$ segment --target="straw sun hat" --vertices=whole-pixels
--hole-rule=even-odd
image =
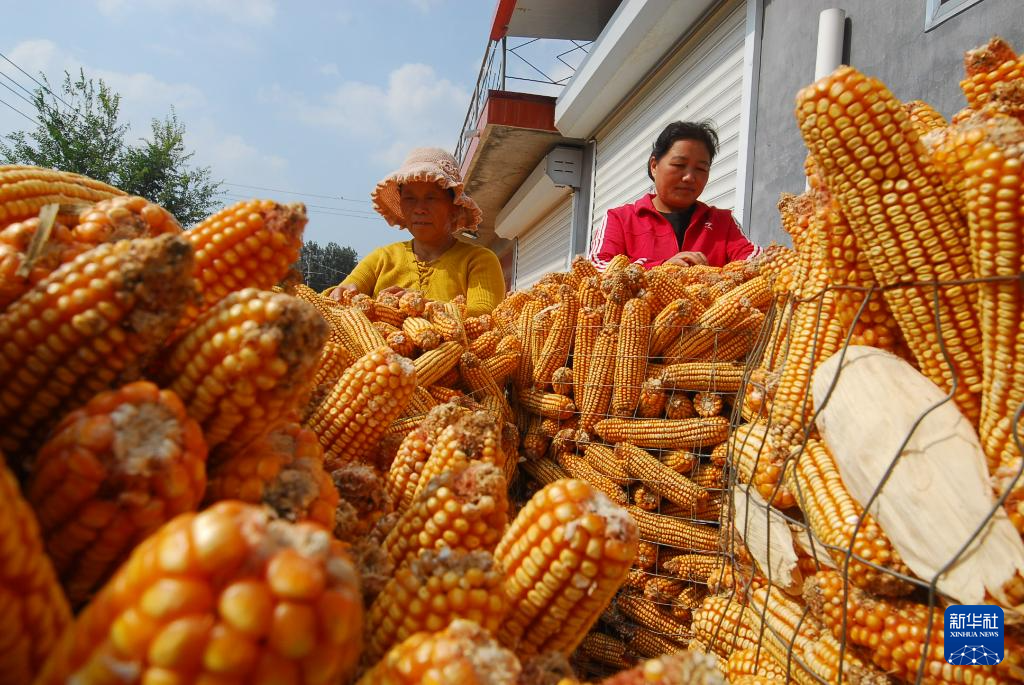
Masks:
[[[402,213],[400,202],[400,186],[407,183],[420,181],[433,182],[445,189],[451,189],[454,194],[454,209],[452,217],[452,232],[465,231],[474,235],[483,215],[478,206],[465,192],[458,164],[454,157],[442,148],[414,148],[406,158],[402,166],[379,182],[371,194],[374,209],[391,225],[401,228],[407,227],[408,223]]]

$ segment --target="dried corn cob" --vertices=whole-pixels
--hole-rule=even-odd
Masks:
[[[686,450],[673,450],[662,455],[661,460],[663,463],[677,473],[683,474],[691,472],[697,464],[699,460],[699,455]]]
[[[797,115],[804,140],[817,159],[821,171],[867,255],[880,286],[905,285],[885,292],[886,299],[925,375],[946,391],[951,390],[954,378],[958,379],[955,400],[968,419],[976,423],[979,415],[980,367],[980,338],[975,307],[976,288],[972,286],[951,286],[941,289],[937,312],[933,305],[932,289],[906,285],[918,281],[947,281],[972,277],[965,227],[900,104],[882,83],[846,66],[801,91],[797,99]],[[953,367],[949,366],[937,341],[941,337]],[[855,127],[851,120],[864,121]],[[883,222],[871,217],[886,216]],[[871,153],[860,160],[864,150]]]
[[[578,311],[575,330],[572,361],[573,377],[573,396],[577,402],[581,401],[587,380],[588,371],[597,340],[602,327],[603,315],[603,310],[593,307],[581,306]]]
[[[576,650],[576,654],[598,663],[618,669],[629,669],[635,661],[626,655],[626,646],[621,640],[601,632],[591,631],[582,640]]]
[[[448,372],[456,367],[465,348],[461,343],[453,341],[446,341],[436,348],[417,357],[413,362],[415,368],[417,383],[424,386],[432,385],[437,382]]]
[[[35,217],[45,204],[61,204],[74,205],[89,204],[124,194],[122,190],[79,174],[26,165],[1,165],[0,170],[0,226]]]
[[[651,314],[649,306],[646,301],[639,299],[631,299],[624,305],[616,350],[616,363],[613,375],[613,389],[611,403],[612,413],[621,416],[632,416],[639,400],[641,388],[643,382],[651,332]]]
[[[722,466],[717,465],[710,463],[704,463],[695,468],[690,477],[693,482],[698,485],[705,488],[722,488],[724,485],[724,471]]]
[[[479,460],[493,464],[504,471],[507,456],[502,451],[500,441],[500,427],[493,414],[487,411],[479,410],[460,416],[439,434],[420,475],[414,495],[418,496],[433,478],[447,470],[455,468],[462,463]]]
[[[279,281],[298,258],[307,219],[304,204],[281,205],[268,200],[249,200],[232,205],[209,217],[184,234],[195,250],[195,274],[200,297],[197,303],[188,306],[178,328],[178,334],[230,292],[246,288],[268,289]]]
[[[745,302],[724,300],[713,304],[704,311],[694,324],[694,329],[681,337],[666,348],[662,356],[670,363],[682,363],[702,358],[712,352],[725,334],[742,323],[751,314],[751,307]]]
[[[421,631],[436,631],[447,627],[452,620],[459,618],[473,621],[491,633],[496,632],[509,606],[502,590],[503,573],[489,552],[479,551],[471,552],[442,548],[436,551],[424,550],[406,566],[399,568],[368,610],[365,629],[366,647],[363,657],[364,663],[373,664],[394,645]]]
[[[713,595],[707,597],[699,609],[693,613],[692,627],[694,638],[702,642],[715,653],[726,658],[735,651],[751,648],[757,648],[761,638],[760,633],[749,624],[745,609],[738,596],[732,595]]]
[[[0,423],[4,424],[0,446],[10,460],[24,460],[62,414],[81,405],[96,394],[138,378],[144,365],[174,327],[188,299],[193,296],[192,250],[183,238],[167,235],[156,238],[131,240],[102,244],[57,269],[0,314]]]
[[[419,317],[409,316],[403,321],[402,328],[403,332],[410,337],[416,346],[421,350],[425,352],[432,350],[439,346],[442,341],[441,337],[429,320]]]
[[[498,344],[503,336],[498,330],[491,329],[482,333],[470,342],[469,350],[482,359],[489,357],[495,352]]]
[[[465,685],[517,685],[522,668],[514,654],[498,645],[486,630],[473,621],[456,619],[442,631],[416,633],[392,649],[358,681],[358,685],[420,685],[450,683]]]
[[[979,109],[991,99],[992,91],[996,85],[1013,81],[1024,77],[1024,63],[1004,39],[994,36],[986,45],[966,52],[964,58],[965,78],[959,83],[970,108]]]
[[[650,355],[655,357],[659,355],[683,334],[685,327],[692,325],[703,311],[703,307],[692,297],[687,294],[682,297],[671,301],[654,317],[650,339]]]
[[[572,478],[583,480],[604,494],[614,503],[623,506],[628,504],[628,498],[625,491],[614,481],[599,472],[582,457],[571,453],[560,453],[556,458],[558,462]]]
[[[373,532],[378,522],[393,511],[392,499],[388,496],[384,479],[373,466],[360,462],[351,462],[334,469],[330,474],[334,489],[341,499],[332,527],[337,538],[346,541],[359,541]]]
[[[725,681],[713,657],[677,648],[674,653],[665,653],[651,658],[632,669],[615,675],[601,681],[601,685],[668,685],[672,683],[685,683],[695,685],[725,685]],[[637,643],[640,638],[640,630],[630,643]]]
[[[755,647],[734,651],[728,658],[727,667],[727,679],[731,682],[742,676],[757,676],[771,680],[788,681],[785,666],[776,661],[766,650],[761,650]]]
[[[656,545],[646,541],[639,541],[637,547],[637,553],[633,563],[634,567],[644,569],[650,569],[657,563],[658,557],[658,549]]]
[[[797,483],[790,489],[796,494],[811,529],[817,537],[829,547],[829,552],[836,564],[844,565],[847,549],[858,557],[886,569],[905,575],[910,572],[875,519],[864,511],[850,495],[841,478],[834,458],[826,445],[818,440],[810,440],[805,444],[803,453],[797,456],[791,473]],[[912,586],[894,575],[867,565],[852,556],[847,571],[852,584],[876,594],[891,596],[906,594],[912,590]]]
[[[612,393],[612,384],[616,362],[615,352],[618,338],[618,328],[614,326],[605,326],[598,335],[589,364],[586,381],[581,393],[574,395],[578,398],[580,414],[579,425],[584,430],[590,431],[601,417],[606,414]]]
[[[466,409],[454,403],[448,403],[433,407],[418,425],[408,432],[402,441],[386,477],[387,493],[397,511],[404,511],[412,502],[423,467],[429,457],[438,436],[459,417],[468,413]]]
[[[583,481],[568,479],[551,483],[536,493],[515,518],[496,549],[495,558],[506,570],[506,593],[511,603],[511,611],[498,633],[498,639],[526,656],[544,648],[569,654],[581,640],[623,581],[636,551],[637,539],[636,526],[624,512]]]
[[[483,365],[487,370],[496,383],[503,386],[513,375],[519,367],[522,355],[520,350],[511,350],[507,351],[498,351],[489,357],[483,360]]]
[[[416,372],[409,360],[396,354],[385,346],[360,358],[345,372],[334,388],[308,420],[308,424],[317,434],[324,449],[327,466],[331,469],[347,461],[359,459],[373,447],[394,419],[400,414],[411,397],[417,382]]]
[[[520,406],[533,413],[558,420],[566,420],[573,416],[576,410],[574,403],[567,396],[534,390],[525,390],[518,391],[518,402]]]
[[[338,326],[339,339],[353,358],[357,359],[375,350],[387,345],[385,336],[380,333],[366,314],[356,306],[338,308],[333,314]]]
[[[684,580],[703,583],[707,583],[714,573],[726,563],[726,559],[722,556],[702,554],[682,554],[671,558],[662,565],[663,569]]]
[[[668,398],[660,378],[648,378],[642,383],[635,415],[641,418],[661,418],[664,413]]]
[[[715,528],[645,511],[635,507],[628,507],[628,512],[637,523],[642,539],[683,549],[702,551],[716,551],[719,546],[719,531]]]
[[[493,378],[475,354],[471,352],[464,352],[461,357],[459,364],[460,373],[466,384],[476,397],[486,404],[488,400],[493,402],[497,410],[496,417],[500,422],[510,421],[513,417],[513,412],[505,396],[504,390],[500,388]]]
[[[694,409],[698,416],[706,418],[720,415],[723,408],[723,400],[722,396],[713,392],[699,392],[694,395],[693,401]]]
[[[622,593],[615,599],[617,608],[626,616],[634,621],[640,626],[669,640],[683,644],[687,641],[691,633],[690,626],[661,611],[653,601],[637,595]]]
[[[311,388],[318,357],[327,336],[327,326],[311,305],[289,295],[247,288],[230,294],[206,312],[170,350],[160,375],[166,385],[182,399],[190,415],[200,423],[211,451],[221,445],[229,451],[261,436],[296,406]]]
[[[626,643],[631,655],[652,660],[644,664],[658,663],[660,658],[668,655],[689,654],[683,649],[682,642],[673,640],[644,628],[633,628]],[[603,682],[622,683],[638,683],[642,684],[659,682],[665,674],[659,671],[654,673],[652,677],[640,670],[630,672],[619,673]],[[722,682],[719,674],[718,679],[712,682]],[[692,682],[688,679],[679,682]]]
[[[546,457],[540,457],[535,459],[528,459],[521,464],[522,469],[542,487],[560,480],[570,478],[569,474],[565,470],[561,465]]]
[[[697,418],[677,420],[664,419],[632,419],[610,418],[599,421],[594,425],[594,429],[606,442],[628,442],[639,447],[667,449],[685,449],[707,445],[714,445],[725,439],[728,434],[729,422],[725,417],[718,416],[707,418]]]
[[[657,459],[646,451],[628,443],[621,442],[616,445],[615,454],[628,473],[642,482],[647,489],[671,501],[687,507],[693,506],[708,499],[708,492]]]
[[[688,362],[665,366],[660,378],[664,387],[680,390],[695,391],[705,391],[725,393],[738,391],[742,382],[744,365],[730,362]]]
[[[476,462],[441,473],[432,479],[403,513],[384,541],[383,547],[397,569],[416,559],[421,549],[438,550],[444,547],[467,551],[481,550],[490,551],[497,543],[507,522],[508,501],[506,481],[500,470],[492,464]]]
[[[770,449],[768,441],[768,427],[760,423],[747,423],[735,429],[730,439],[732,454],[731,462],[741,482],[752,484],[766,501],[780,509],[787,509],[796,505],[796,500],[783,475],[793,466],[787,461],[788,453],[780,459],[778,454]]]
[[[25,493],[36,513],[47,549],[72,605],[81,606],[127,556],[133,547],[166,521],[199,505],[206,485],[206,446],[199,425],[188,416],[179,397],[148,382],[138,381],[114,391],[100,393],[81,408],[68,414],[55,428],[52,437],[40,448]]]
[[[642,486],[633,488],[633,503],[638,507],[646,511],[659,511],[661,504],[661,497],[655,493],[648,490]]]
[[[0,515],[5,523],[0,532],[0,548],[6,550],[0,570],[0,603],[4,608],[4,626],[5,638],[0,649],[0,685],[16,685],[32,682],[35,675],[72,621],[70,608],[57,579],[51,560],[46,555],[36,516],[22,496],[17,482],[0,457]]]
[[[329,474],[323,468],[323,452],[315,433],[295,423],[287,423],[276,428],[266,435],[243,445],[211,470],[205,499],[210,503],[227,499],[235,499],[250,503],[270,506],[279,517],[293,522],[307,520],[315,522],[333,531],[339,498]]]
[[[573,341],[573,326],[576,321],[579,303],[571,287],[562,284],[558,291],[558,304],[549,326],[543,347],[539,352],[534,369],[534,387],[541,389],[550,383],[554,370],[565,364]]]
[[[665,417],[670,420],[680,420],[694,418],[697,416],[691,398],[683,392],[673,391],[666,402]]]
[[[629,480],[629,475],[619,455],[607,446],[595,444],[588,444],[585,449],[584,454],[585,459],[595,470],[619,485],[625,485]]]
[[[200,682],[216,678],[239,682],[292,678],[294,682],[328,682],[347,677],[358,658],[362,619],[358,576],[340,544],[316,524],[294,524],[270,519],[262,509],[237,502],[221,502],[198,514],[181,514],[141,544],[114,577],[80,615],[48,659],[37,683],[122,682],[125,673],[134,674],[138,682]]]
[[[569,367],[560,367],[553,372],[551,381],[553,391],[558,394],[569,396],[572,392],[574,383],[573,378],[573,369]]]

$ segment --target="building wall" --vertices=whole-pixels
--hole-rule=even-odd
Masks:
[[[836,6],[847,11],[847,46],[850,63],[866,74],[879,78],[902,100],[923,99],[948,118],[966,104],[958,84],[963,75],[962,57],[965,50],[984,44],[993,34],[1002,36],[1019,51],[1024,51],[1024,4],[1019,0],[983,0],[926,33],[924,29],[926,0],[765,0],[753,166],[753,190],[749,217],[744,222],[753,240],[763,245],[773,241],[789,243],[781,228],[776,205],[781,192],[801,193],[805,187],[803,164],[806,153],[794,116],[796,91],[813,81],[819,12]]]

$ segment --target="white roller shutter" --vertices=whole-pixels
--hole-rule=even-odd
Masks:
[[[516,264],[514,289],[518,290],[527,288],[548,272],[568,270],[571,251],[571,235],[572,197],[571,193],[530,229],[517,238]]]
[[[737,206],[737,171],[740,129],[746,11],[745,2],[736,2],[718,24],[692,44],[683,48],[689,52],[636,100],[627,104],[623,115],[597,136],[595,178],[591,232],[601,224],[608,209],[632,202],[654,189],[646,173],[646,165],[654,140],[667,123],[677,120],[712,120],[719,135],[720,149],[713,163],[708,183],[700,198],[704,203],[732,210]]]

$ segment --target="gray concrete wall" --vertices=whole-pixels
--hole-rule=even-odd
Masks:
[[[806,153],[794,116],[795,97],[799,89],[813,81],[819,11],[835,7],[847,10],[847,53],[851,64],[867,75],[878,77],[902,100],[923,99],[948,118],[966,104],[958,85],[963,76],[962,56],[965,50],[984,44],[993,34],[1002,36],[1020,52],[1024,52],[1024,2],[1020,0],[983,0],[926,33],[924,29],[926,0],[764,0],[764,24],[754,149],[752,202],[745,227],[752,239],[763,245],[773,241],[790,243],[781,229],[776,205],[781,192],[801,193],[804,189],[803,163]]]

